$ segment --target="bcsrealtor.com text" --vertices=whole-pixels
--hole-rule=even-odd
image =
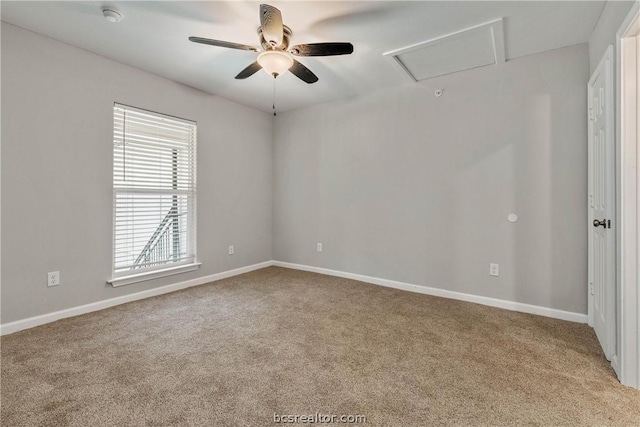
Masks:
[[[344,414],[342,415],[317,413],[313,414],[280,414],[274,413],[273,418],[273,422],[278,424],[283,423],[281,424],[312,423],[324,423],[328,424],[335,423],[349,424],[366,423],[366,416],[353,414]]]

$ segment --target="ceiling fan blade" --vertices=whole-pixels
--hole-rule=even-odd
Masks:
[[[302,44],[291,47],[289,52],[297,56],[325,56],[344,55],[353,53],[353,46],[351,43],[339,42],[332,42],[328,43],[320,43]]]
[[[245,79],[251,76],[261,69],[263,67],[256,61],[255,61],[240,72],[235,78],[236,79]]]
[[[283,23],[280,10],[272,6],[265,4],[260,4],[260,15],[262,34],[266,42],[270,44],[273,48],[281,45],[283,41]]]
[[[314,83],[318,81],[318,77],[305,66],[299,62],[293,59],[294,62],[289,71],[296,76],[307,83],[310,84]]]
[[[189,37],[189,40],[193,42],[198,43],[228,48],[235,49],[253,51],[257,53],[258,49],[252,46],[230,42],[204,38],[198,37]]]

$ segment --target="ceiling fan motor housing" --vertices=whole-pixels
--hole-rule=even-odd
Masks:
[[[292,33],[291,29],[287,26],[283,24],[283,39],[282,43],[278,46],[272,46],[269,42],[265,40],[263,33],[262,27],[259,27],[257,31],[260,39],[261,46],[266,50],[287,50],[289,46],[290,40]]]

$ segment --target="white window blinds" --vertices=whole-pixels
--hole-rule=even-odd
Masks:
[[[196,123],[189,121],[121,105],[114,104],[114,149],[113,178],[114,200],[114,244],[113,267],[114,277],[160,269],[195,262],[196,188]]]

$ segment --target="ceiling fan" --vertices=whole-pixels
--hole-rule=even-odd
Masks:
[[[354,46],[350,43],[339,42],[302,44],[289,47],[290,39],[292,35],[291,29],[283,23],[280,10],[264,3],[260,7],[260,25],[258,32],[262,50],[252,46],[230,42],[197,37],[188,37],[192,42],[228,48],[260,52],[256,60],[237,75],[235,79],[245,79],[256,73],[259,69],[263,69],[275,78],[284,73],[288,70],[308,84],[318,82],[318,77],[304,65],[291,57],[293,56],[329,56],[351,54]]]

